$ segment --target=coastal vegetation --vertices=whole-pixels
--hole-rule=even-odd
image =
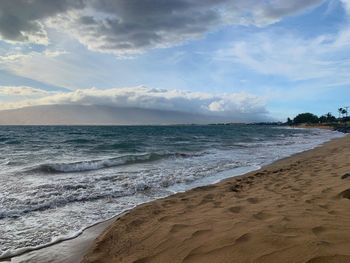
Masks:
[[[346,107],[337,109],[339,114],[337,119],[331,112],[318,116],[312,113],[307,112],[299,114],[293,119],[287,118],[285,125],[301,127],[309,127],[328,128],[332,128],[332,129],[347,133],[350,132],[350,118],[348,115],[348,107]]]
[[[319,117],[311,113],[302,113],[300,114],[299,114],[294,118],[292,122],[293,124],[310,123],[318,123],[319,121]]]
[[[345,124],[349,124],[350,120],[350,118],[348,115],[348,107],[344,107],[346,108],[339,108],[338,111],[339,115],[337,119],[331,112],[329,112],[320,116],[318,116],[312,113],[307,112],[298,114],[294,119],[292,119],[288,117],[287,120],[286,124],[291,125],[312,124],[338,124],[340,123]]]

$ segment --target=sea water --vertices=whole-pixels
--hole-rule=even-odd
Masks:
[[[257,169],[276,160],[314,147],[333,138],[343,136],[339,133],[327,130],[311,129],[294,129],[276,126],[242,125],[135,126],[0,126],[0,253],[2,257],[16,254],[28,249],[42,246],[58,240],[76,235],[83,229],[97,222],[105,220],[139,204],[202,185]]]

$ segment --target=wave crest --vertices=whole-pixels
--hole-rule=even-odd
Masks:
[[[105,159],[99,160],[95,160],[81,161],[69,163],[54,163],[42,164],[29,170],[33,172],[50,173],[69,173],[89,171],[119,166],[126,165],[148,162],[156,161],[162,159],[172,157],[180,158],[184,158],[194,156],[190,154],[184,153],[178,153],[172,154],[168,153],[164,154],[154,153],[146,153],[148,154],[136,155],[127,155],[119,157]]]

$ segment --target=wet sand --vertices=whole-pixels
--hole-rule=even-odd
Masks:
[[[116,219],[111,219],[90,227],[84,230],[82,234],[75,238],[68,240],[63,241],[46,247],[31,251],[18,256],[7,259],[0,260],[0,262],[23,263],[75,263],[80,262],[83,258],[83,256],[87,253],[89,248],[93,243],[97,236],[101,234],[107,226],[108,226]]]
[[[270,263],[307,262],[311,263],[334,262],[341,263],[350,262],[350,136],[329,142],[318,148],[281,160],[252,173],[226,180],[217,184],[198,188],[139,206],[115,221],[97,238],[83,259],[83,263],[94,262],[248,262]]]

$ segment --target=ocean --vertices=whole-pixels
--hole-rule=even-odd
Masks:
[[[278,159],[313,148],[331,139],[342,136],[342,133],[317,129],[293,129],[285,126],[238,125],[172,126],[0,126],[0,256],[5,257],[78,235],[84,228],[112,217],[139,204],[202,185],[213,183],[229,177],[255,170]]]

